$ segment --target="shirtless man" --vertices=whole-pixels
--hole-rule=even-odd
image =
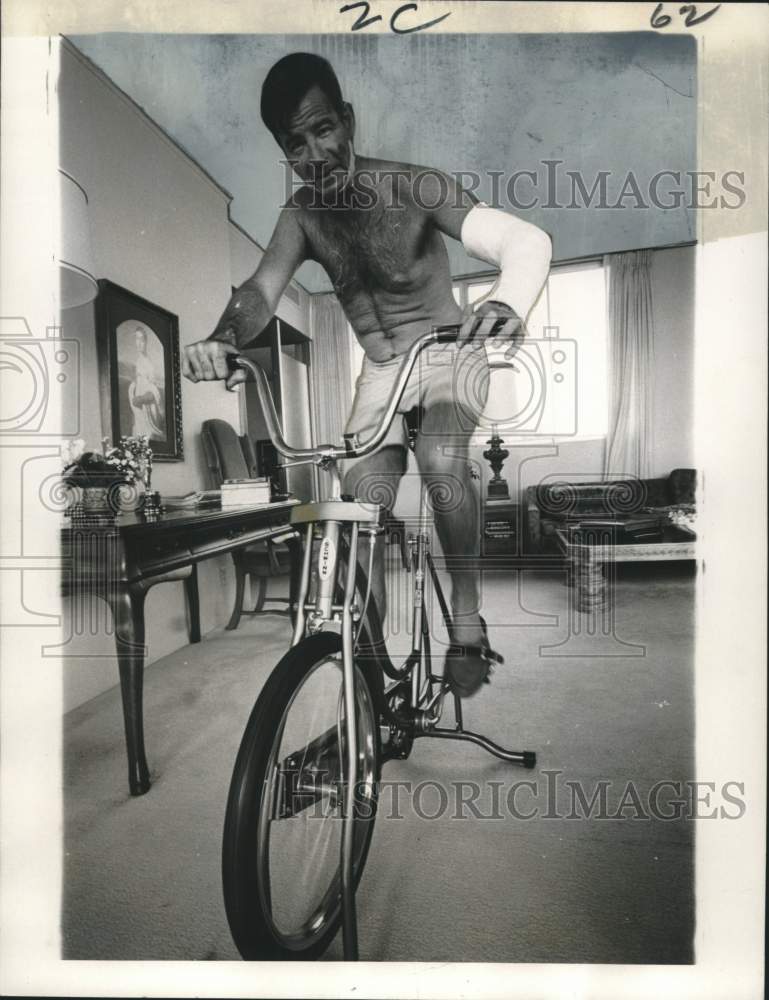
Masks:
[[[355,117],[328,62],[315,54],[293,53],[275,63],[262,85],[261,116],[302,184],[282,210],[269,245],[255,273],[235,292],[210,338],[185,347],[181,370],[190,381],[226,379],[229,388],[246,378],[242,370],[230,375],[225,356],[245,348],[268,324],[290,279],[303,260],[317,260],[327,271],[339,301],[366,355],[346,431],[365,441],[381,416],[403,354],[433,325],[462,323],[458,345],[447,345],[412,375],[401,406],[403,412],[422,404],[424,412],[415,451],[420,473],[429,486],[452,497],[450,504],[435,504],[435,523],[452,580],[453,629],[445,667],[453,688],[464,697],[477,691],[488,672],[490,650],[479,612],[478,569],[468,569],[479,540],[478,502],[468,470],[468,413],[480,416],[488,386],[488,369],[481,341],[495,327],[495,341],[508,343],[507,357],[512,356],[524,334],[526,317],[545,282],[550,262],[550,239],[543,231],[508,214],[482,205],[441,172],[355,154]],[[380,502],[384,493],[392,502],[407,464],[405,424],[398,416],[379,451],[345,467],[344,492]],[[468,252],[500,268],[500,278],[489,297],[473,312],[462,313],[453,297],[447,251],[441,234],[461,240]],[[375,568],[372,589],[380,610],[385,608],[384,566],[381,561]]]

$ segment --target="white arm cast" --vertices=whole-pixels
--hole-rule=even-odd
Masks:
[[[500,301],[512,308],[525,326],[526,320],[543,287],[548,275],[552,253],[551,241],[547,233],[532,224],[481,203],[472,208],[463,221],[461,231],[461,240],[468,253],[500,268],[500,276],[494,287],[484,300]]]

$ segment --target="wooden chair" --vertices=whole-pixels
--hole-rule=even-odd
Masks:
[[[232,554],[236,575],[236,595],[234,608],[226,629],[231,630],[237,629],[242,614],[291,614],[291,598],[267,598],[267,583],[270,577],[288,575],[292,568],[292,551],[289,545],[272,539],[249,546]],[[220,419],[210,419],[202,424],[202,439],[213,488],[219,488],[225,479],[252,478],[258,475],[254,450],[248,436],[239,436],[230,424]],[[245,587],[247,577],[250,582],[254,604],[251,610],[244,609]],[[264,608],[266,601],[285,605],[282,609]]]

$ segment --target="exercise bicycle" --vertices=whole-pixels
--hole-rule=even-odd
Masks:
[[[222,870],[225,906],[230,929],[240,954],[247,960],[303,960],[320,958],[342,924],[345,960],[358,959],[355,892],[364,868],[373,831],[381,766],[386,760],[408,758],[416,739],[433,738],[470,741],[502,760],[532,768],[537,761],[534,752],[509,750],[463,727],[462,706],[443,675],[443,654],[432,660],[426,586],[432,585],[448,629],[451,617],[428,544],[426,495],[423,489],[420,527],[409,539],[412,586],[412,649],[400,667],[393,664],[387,652],[380,615],[369,585],[376,546],[382,542],[385,508],[342,495],[337,460],[371,454],[384,440],[419,355],[432,345],[456,342],[459,325],[435,327],[408,350],[376,433],[363,444],[349,435],[344,446],[292,449],[284,439],[266,376],[259,366],[243,356],[230,355],[230,364],[253,374],[272,444],[294,464],[313,462],[330,475],[331,499],[299,505],[292,512],[291,523],[305,536],[291,647],[275,667],[255,702],[237,755],[229,791],[223,837]],[[440,727],[447,700],[453,700],[454,727]]]

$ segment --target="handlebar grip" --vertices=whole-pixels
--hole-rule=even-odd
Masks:
[[[457,341],[459,332],[461,329],[461,324],[446,324],[436,326],[432,328],[432,333],[434,337],[434,342],[441,344],[452,343]],[[496,320],[486,337],[492,337],[501,331],[512,317],[508,316],[503,316]],[[479,320],[483,317],[478,317]]]
[[[239,369],[244,367],[241,362],[239,354],[228,352],[226,355],[226,363],[231,374]]]

